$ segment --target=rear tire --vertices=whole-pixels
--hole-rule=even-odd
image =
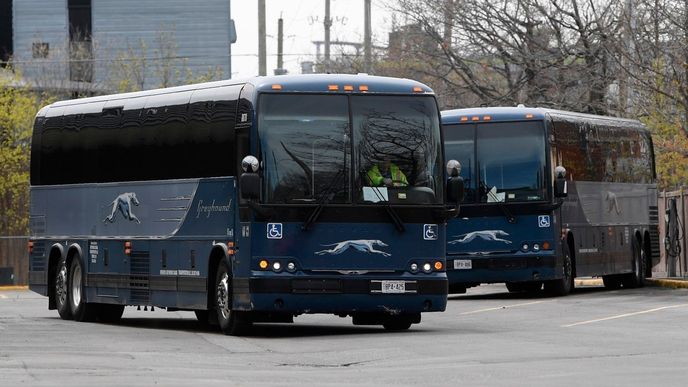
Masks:
[[[238,336],[247,333],[250,329],[252,324],[248,317],[248,313],[241,311],[235,311],[231,309],[232,305],[232,277],[228,266],[225,260],[221,260],[218,266],[214,289],[215,297],[215,306],[217,313],[218,322],[223,333],[227,335],[231,335]]]
[[[574,287],[573,264],[570,250],[566,241],[562,241],[563,278],[557,280],[547,281],[544,284],[545,291],[554,296],[564,296],[569,294]]]
[[[626,274],[623,276],[621,281],[624,288],[635,288],[644,286],[645,283],[646,259],[644,250],[641,248],[640,243],[637,238],[633,238],[632,248],[633,260],[632,264],[633,266],[633,273]]]
[[[90,304],[85,302],[84,291],[85,286],[84,281],[85,274],[82,268],[80,257],[76,254],[71,261],[69,268],[68,284],[69,292],[69,307],[74,320],[82,322],[91,321],[95,321],[97,304]]]
[[[69,320],[73,319],[70,307],[70,301],[68,284],[69,280],[68,269],[65,258],[60,258],[56,266],[54,283],[55,287],[54,292],[54,300],[58,313],[63,320]]]

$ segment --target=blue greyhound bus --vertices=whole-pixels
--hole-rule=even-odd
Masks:
[[[420,321],[421,312],[444,311],[447,295],[445,252],[446,189],[439,112],[432,90],[416,81],[360,75],[316,75],[249,78],[57,102],[43,108],[36,117],[32,143],[31,190],[30,289],[49,298],[49,309],[57,309],[62,319],[119,321],[126,305],[194,311],[201,322],[218,323],[225,334],[241,334],[255,322],[293,322],[293,317],[307,312],[351,316],[354,324],[383,325],[386,329],[400,330]],[[388,159],[405,175],[405,184],[372,186],[367,171]]]
[[[461,216],[450,221],[447,230],[447,274],[451,293],[465,292],[466,288],[485,283],[505,283],[510,292],[522,291],[537,292],[543,288],[553,295],[567,295],[573,287],[575,276],[595,276],[603,278],[605,286],[611,288],[642,286],[652,267],[659,259],[657,197],[652,139],[647,129],[639,121],[537,108],[490,107],[444,111],[442,117],[446,156],[461,161],[465,195],[461,208]]]

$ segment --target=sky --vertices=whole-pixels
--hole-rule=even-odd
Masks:
[[[267,57],[267,75],[272,75],[277,63],[277,30],[278,20],[281,14],[284,21],[284,66],[291,75],[301,73],[301,61],[316,61],[316,46],[311,41],[324,39],[324,26],[325,0],[265,0],[266,7]],[[231,16],[235,23],[238,41],[231,46],[232,58],[232,78],[248,77],[258,75],[258,0],[233,0],[231,4]],[[333,21],[330,31],[330,40],[363,42],[364,20],[364,0],[331,0],[330,15]],[[386,45],[387,37],[392,25],[392,13],[388,8],[390,0],[373,0],[371,8],[373,39],[373,45]],[[337,52],[338,48],[332,45],[331,56]],[[321,47],[321,56],[325,49]]]

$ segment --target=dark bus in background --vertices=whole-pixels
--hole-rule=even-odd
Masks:
[[[576,276],[601,276],[607,288],[643,286],[644,278],[651,276],[651,267],[659,260],[657,197],[653,146],[649,131],[639,121],[536,108],[489,107],[442,111],[446,157],[460,160],[466,191],[459,217],[450,220],[447,231],[447,273],[451,293],[484,283],[505,283],[509,291],[538,291],[543,288],[553,294],[564,295],[571,291]]]
[[[445,182],[439,112],[432,89],[411,80],[367,76],[314,75],[250,78],[58,102],[41,109],[35,121],[31,166],[30,289],[49,297],[49,309],[57,309],[63,319],[118,321],[126,305],[194,311],[200,321],[219,324],[226,334],[239,334],[255,322],[291,322],[294,316],[305,313],[326,313],[353,317],[353,324],[378,324],[392,330],[405,329],[420,321],[420,313],[445,310],[447,293],[445,265]],[[405,173],[408,184],[402,187],[371,187],[365,177],[372,165],[390,159]]]

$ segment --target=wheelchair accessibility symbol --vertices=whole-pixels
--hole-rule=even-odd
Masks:
[[[268,223],[267,226],[267,239],[282,239],[282,224],[280,223]]]
[[[542,215],[538,216],[538,226],[541,228],[545,228],[550,227],[550,216],[546,215]]]
[[[424,230],[423,234],[424,240],[437,240],[438,238],[438,225],[436,224],[424,224]]]

